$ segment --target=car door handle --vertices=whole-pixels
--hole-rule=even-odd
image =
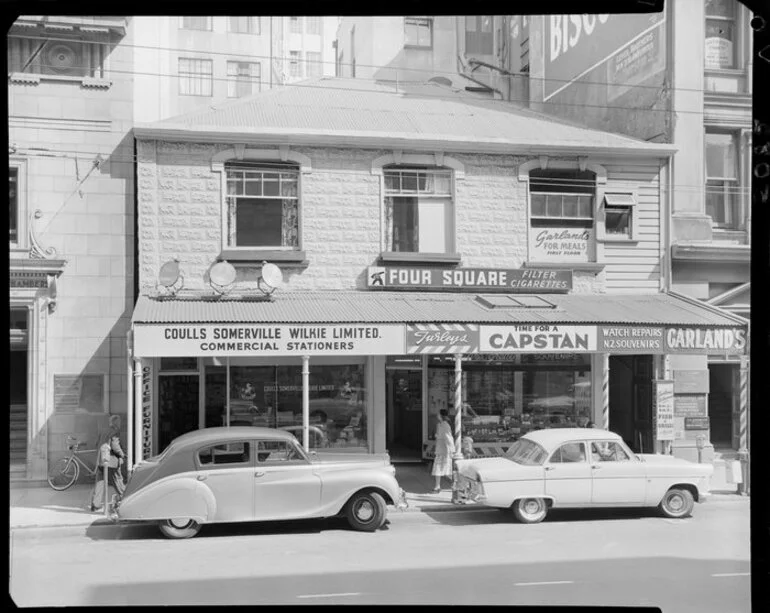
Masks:
[[[598,465],[594,464],[596,465],[591,465],[591,468],[594,469],[600,469],[601,467],[602,466]]]
[[[546,471],[550,471],[554,469],[554,467],[552,466],[546,466],[545,469]]]
[[[198,475],[196,480],[203,481],[207,479],[207,476],[205,475]]]
[[[264,472],[258,471],[259,472],[255,472],[254,476],[258,478],[264,476],[265,474]]]

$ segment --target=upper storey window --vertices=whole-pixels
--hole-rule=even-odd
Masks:
[[[493,55],[494,49],[493,16],[465,16],[465,53],[471,55]]]
[[[453,219],[452,170],[422,167],[391,166],[383,170],[386,225],[386,249],[395,252],[428,253],[450,253],[453,249]]]
[[[593,227],[594,215],[595,176],[593,172],[574,170],[539,170],[533,169],[530,173],[530,193],[531,221],[533,227]]]
[[[730,229],[739,229],[744,225],[740,210],[740,188],[739,183],[737,138],[735,134],[706,131],[706,213],[710,216],[715,227]]]
[[[227,246],[278,249],[299,249],[299,170],[297,165],[277,162],[266,164],[230,164],[226,165],[227,187]]]
[[[19,169],[16,167],[9,167],[9,209],[10,213],[9,232],[10,243],[15,245],[18,241],[19,211]]]
[[[204,30],[208,31],[212,30],[212,16],[184,16],[180,18],[180,28],[194,30]]]
[[[706,0],[705,64],[705,68],[729,69],[736,68],[736,51],[737,47],[736,32],[737,7],[734,0]]]
[[[411,47],[432,48],[433,23],[432,18],[404,17],[405,35],[405,45]]]

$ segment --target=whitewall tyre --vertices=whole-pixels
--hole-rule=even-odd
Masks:
[[[384,499],[379,493],[373,492],[362,492],[354,495],[348,502],[345,509],[345,514],[349,523],[355,530],[372,532],[376,530],[382,526],[386,519],[387,513],[387,506]]]
[[[671,488],[664,496],[659,505],[659,509],[664,516],[670,518],[685,518],[691,515],[694,505],[694,499],[692,493],[686,489],[680,488]]]
[[[514,501],[513,508],[514,515],[519,522],[530,524],[541,522],[547,516],[548,508],[546,500],[541,498],[525,498]]]
[[[178,539],[190,538],[196,535],[201,530],[201,525],[193,520],[189,519],[170,519],[162,521],[159,525],[160,530],[166,537]]]

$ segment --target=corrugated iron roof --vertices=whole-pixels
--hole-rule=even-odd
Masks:
[[[157,299],[142,295],[138,300],[131,320],[137,324],[188,323],[466,323],[546,323],[707,326],[740,326],[746,323],[744,319],[694,300],[667,294],[626,295],[590,294],[540,295],[555,306],[547,308],[536,307],[488,308],[482,304],[473,293],[348,291],[322,292],[287,292],[276,295],[272,301],[197,298]]]
[[[137,125],[137,133],[145,137],[152,135],[162,136],[164,132],[236,134],[280,134],[325,135],[342,133],[364,137],[410,138],[467,142],[487,142],[514,146],[599,147],[634,151],[638,154],[661,150],[661,143],[650,143],[621,135],[588,128],[527,109],[508,102],[459,93],[452,88],[433,83],[395,88],[389,84],[353,79],[323,77],[300,82],[212,106],[161,121]]]

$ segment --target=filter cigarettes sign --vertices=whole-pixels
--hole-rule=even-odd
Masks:
[[[369,289],[413,289],[453,291],[462,290],[484,291],[489,292],[500,291],[512,293],[566,293],[572,289],[572,272],[567,270],[460,268],[451,270],[426,268],[394,267],[368,267],[367,276]]]

